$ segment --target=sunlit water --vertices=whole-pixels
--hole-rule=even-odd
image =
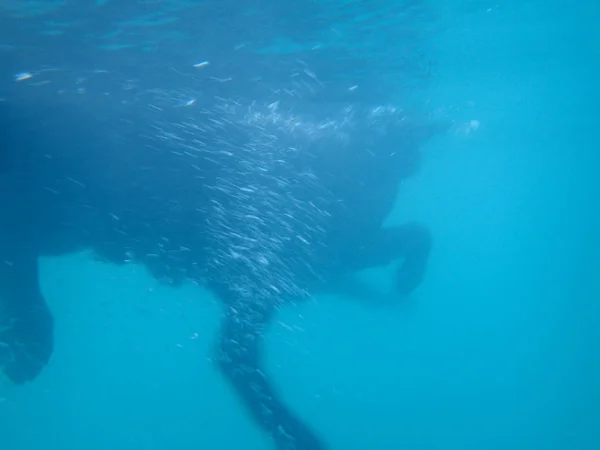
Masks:
[[[429,144],[421,173],[403,186],[390,224],[416,218],[430,225],[436,239],[426,283],[405,303],[375,307],[325,295],[281,311],[268,336],[267,365],[287,401],[323,434],[332,449],[505,449],[592,450],[600,448],[600,368],[598,356],[600,316],[597,251],[600,247],[597,176],[598,72],[598,5],[551,2],[496,4],[488,2],[436,2],[438,31],[434,38],[435,64],[432,83],[420,95],[432,111],[442,110],[457,123],[450,132]],[[143,268],[131,265],[118,268],[93,261],[87,254],[43,260],[41,285],[57,319],[55,357],[40,378],[24,387],[0,386],[0,445],[4,450],[41,449],[266,449],[270,443],[251,423],[211,362],[221,308],[211,295],[190,284],[176,290],[157,283]],[[391,271],[374,270],[364,276],[386,288]]]

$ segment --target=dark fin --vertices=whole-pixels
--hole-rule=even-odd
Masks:
[[[27,248],[27,245],[18,245],[12,236],[0,236],[0,367],[11,381],[17,384],[22,384],[37,377],[49,360],[53,351],[53,318],[40,291],[38,276],[38,259],[36,253]]]
[[[432,237],[427,227],[417,223],[410,223],[398,226],[382,228],[355,252],[347,261],[351,270],[358,270],[386,265],[398,259],[403,260],[396,274],[395,284],[396,292],[403,296],[407,296],[419,286],[425,273],[429,256],[432,246]]]
[[[430,253],[432,248],[433,242],[431,234],[428,228],[416,223],[412,223],[396,227],[398,246],[403,252],[403,261],[396,273],[396,291],[400,294],[406,296],[413,292],[421,283],[425,274]]]
[[[264,332],[273,314],[273,307],[253,303],[242,300],[232,302],[225,302],[226,310],[222,325],[218,361],[221,371],[234,388],[237,394],[246,406],[254,421],[273,438],[278,450],[324,450],[325,446],[312,430],[289,410],[271,384],[262,366],[262,344]]]

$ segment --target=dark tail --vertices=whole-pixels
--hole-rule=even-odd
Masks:
[[[222,325],[218,362],[220,368],[246,406],[254,421],[275,440],[277,450],[321,450],[325,448],[320,440],[309,427],[293,414],[280,398],[270,382],[261,364],[263,357],[263,336],[273,314],[273,307],[245,300],[227,301],[225,315]]]

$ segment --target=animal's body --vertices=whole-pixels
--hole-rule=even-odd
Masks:
[[[426,228],[417,224],[386,228],[382,226],[393,205],[399,182],[417,170],[421,145],[429,133],[395,111],[370,109],[341,110],[330,116],[292,114],[274,106],[248,108],[222,101],[217,108],[195,114],[183,109],[165,114],[139,108],[115,115],[93,112],[66,105],[28,111],[26,115],[10,103],[0,104],[2,124],[0,170],[0,302],[7,326],[0,329],[0,364],[13,382],[22,383],[34,379],[53,354],[53,317],[40,291],[37,271],[38,257],[90,249],[112,262],[135,261],[146,265],[156,277],[175,283],[191,278],[212,290],[225,304],[218,361],[221,369],[262,429],[272,435],[279,449],[319,450],[324,444],[281,402],[260,365],[260,337],[275,309],[289,301],[300,301],[336,278],[360,269],[402,260],[396,279],[398,294],[408,294],[421,282],[432,241]]]

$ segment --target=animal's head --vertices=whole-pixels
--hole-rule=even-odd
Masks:
[[[442,120],[423,117],[416,113],[408,112],[393,106],[379,106],[367,110],[365,114],[360,117],[355,126],[356,130],[353,137],[354,145],[364,155],[361,162],[362,166],[361,172],[369,171],[384,183],[388,181],[394,182],[412,175],[418,171],[420,165],[422,150],[427,142],[448,130],[451,124]]]

